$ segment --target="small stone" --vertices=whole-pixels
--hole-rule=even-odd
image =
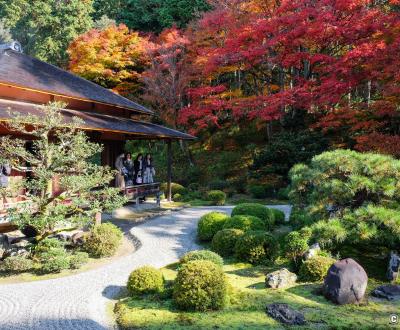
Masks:
[[[11,244],[11,248],[25,248],[31,243],[30,240],[26,239],[23,239],[15,243]]]
[[[5,234],[4,235],[8,244],[10,245],[18,242],[25,238],[25,236],[20,230],[16,230]]]
[[[399,277],[400,269],[400,256],[395,253],[396,252],[391,252],[389,262],[387,273],[387,277],[389,281],[397,281],[395,280]]]
[[[400,299],[400,285],[382,285],[374,289],[371,293],[371,295],[378,298],[383,298],[389,300],[391,300]]]
[[[291,272],[285,268],[284,268],[268,274],[267,273],[265,281],[266,283],[266,287],[268,287],[276,289],[285,288],[291,286],[295,283],[297,279],[297,275]]]
[[[361,302],[364,296],[368,281],[368,277],[363,267],[351,258],[340,260],[334,263],[329,269],[323,285],[323,293],[326,298],[340,305],[344,304],[359,303]]]
[[[80,231],[73,234],[71,239],[72,243],[76,246],[80,246],[84,244],[84,240],[86,233],[84,231]]]
[[[304,315],[300,312],[293,309],[286,304],[280,303],[274,303],[266,306],[266,310],[267,314],[274,319],[284,324],[289,325],[305,325],[306,321]]]
[[[321,250],[320,245],[318,243],[314,243],[316,244],[311,245],[309,249],[305,252],[303,256],[304,260],[307,260],[318,255],[318,254]]]

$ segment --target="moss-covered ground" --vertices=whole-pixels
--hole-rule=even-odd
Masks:
[[[302,327],[295,327],[301,329],[382,329],[397,328],[389,323],[390,314],[400,314],[400,301],[392,302],[375,299],[369,296],[369,292],[383,282],[373,278],[369,280],[367,300],[359,306],[355,305],[338,306],[331,303],[318,293],[321,283],[300,283],[284,290],[266,289],[264,282],[266,273],[282,267],[282,265],[266,266],[257,266],[231,261],[227,261],[224,269],[231,287],[229,301],[225,309],[221,311],[199,312],[183,312],[176,309],[171,298],[170,291],[160,296],[149,296],[141,298],[124,298],[116,305],[115,310],[118,324],[123,328],[132,329],[282,329],[286,328],[265,314],[265,305],[276,302],[287,303],[292,307],[304,313],[308,324]],[[172,265],[162,270],[167,281],[171,282],[176,275],[176,265]]]

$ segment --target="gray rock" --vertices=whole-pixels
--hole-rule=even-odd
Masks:
[[[318,255],[318,254],[321,250],[320,245],[318,243],[316,243],[312,245],[311,246],[304,254],[303,257],[306,261],[307,260]]]
[[[280,322],[287,325],[305,325],[306,321],[304,315],[300,312],[293,309],[286,304],[280,303],[274,303],[266,306],[266,310],[267,314],[271,317]]]
[[[79,231],[81,232],[77,232],[72,236],[71,241],[75,246],[80,246],[84,244],[84,240],[86,233],[83,231]]]
[[[17,231],[14,231],[4,234],[6,240],[9,245],[16,243],[24,239],[25,239],[25,235],[19,230],[15,230]]]
[[[394,281],[399,277],[400,269],[400,256],[396,254],[396,253],[392,251],[390,255],[389,263],[387,273],[387,277],[389,281]]]
[[[273,289],[285,288],[292,285],[296,282],[297,278],[296,274],[292,273],[285,268],[284,268],[268,274],[267,273],[265,281],[266,283],[266,287],[275,288]]]
[[[323,293],[325,297],[333,302],[341,305],[344,304],[357,303],[361,302],[364,296],[368,281],[368,277],[364,269],[357,262],[350,258],[348,258],[336,262],[329,268],[323,287]]]
[[[391,300],[400,299],[400,285],[382,285],[374,289],[371,293],[371,295],[378,298],[383,298],[389,300]]]

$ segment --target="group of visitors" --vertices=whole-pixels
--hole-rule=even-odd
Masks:
[[[150,183],[154,183],[155,171],[151,154],[147,154],[144,158],[142,153],[138,154],[134,161],[132,158],[132,154],[128,152],[119,156],[116,161],[116,167],[124,178],[124,182],[125,186],[135,185],[142,184]]]

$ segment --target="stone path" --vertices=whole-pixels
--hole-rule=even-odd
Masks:
[[[197,222],[200,216],[210,211],[217,210],[230,213],[231,207],[204,207],[185,209],[179,212],[157,218],[130,229],[130,233],[140,240],[141,246],[135,253],[122,257],[103,267],[79,274],[57,279],[16,284],[0,285],[0,330],[23,330],[32,329],[43,330],[52,329],[56,330],[87,329],[110,329],[114,327],[106,310],[107,303],[111,301],[125,286],[129,273],[134,269],[143,265],[152,265],[156,267],[161,267],[177,261],[181,255],[190,250],[198,249],[195,240]],[[287,214],[291,211],[289,206],[277,206]]]

